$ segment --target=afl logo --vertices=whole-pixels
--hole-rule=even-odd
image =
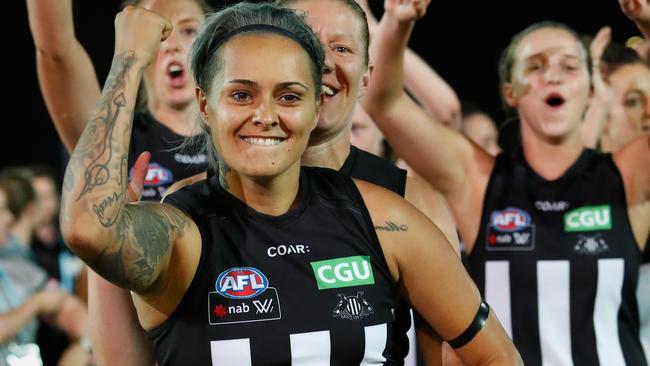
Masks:
[[[492,211],[490,222],[492,227],[501,232],[509,232],[518,231],[531,225],[530,215],[526,212],[520,209],[510,207],[500,211]]]
[[[269,284],[268,280],[263,273],[255,268],[249,267],[235,267],[222,272],[218,277],[215,287],[217,292],[224,297],[234,299],[246,299],[256,297],[267,289]]]
[[[149,187],[170,184],[173,180],[173,176],[170,170],[156,163],[149,163],[148,168],[145,180],[144,185]]]

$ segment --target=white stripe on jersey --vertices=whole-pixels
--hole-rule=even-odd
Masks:
[[[210,341],[211,350],[212,366],[219,366],[223,365],[234,366],[251,366],[250,339],[247,338],[243,339],[236,339],[216,341]]]
[[[650,264],[643,264],[639,270],[639,277],[636,294],[638,303],[640,326],[640,335],[641,343],[645,353],[646,359],[650,365]]]
[[[407,333],[409,344],[409,348],[408,353],[404,360],[404,366],[417,366],[417,346],[415,330],[413,310],[410,310],[411,325]]]
[[[380,324],[378,325],[364,327],[365,337],[365,347],[364,356],[360,366],[377,365],[382,365],[387,361],[383,354],[386,347],[387,339],[387,324]]]
[[[624,278],[624,261],[621,257],[612,259],[599,259],[598,264],[597,289],[594,307],[593,320],[596,337],[597,351],[599,361],[601,365],[626,365],[622,350],[619,338],[618,325],[618,315],[622,299],[622,289]]]
[[[290,334],[291,366],[326,366],[330,365],[331,344],[329,331],[319,331],[294,334]],[[231,366],[251,366],[250,338],[238,339],[215,341],[211,341],[211,348],[212,366],[226,365]],[[365,339],[365,345],[364,356],[360,366],[381,365],[387,361],[383,355],[387,342],[387,323],[364,327]]]
[[[542,361],[542,366],[566,366],[573,365],[571,349],[570,295],[570,268],[568,260],[543,260],[537,262],[538,302],[538,320]]]
[[[485,287],[486,301],[493,310],[497,317],[509,336],[512,338],[511,304],[510,289],[510,284],[509,261],[486,261],[485,266]]]
[[[330,366],[330,360],[331,348],[330,339],[330,335],[329,331],[320,331],[316,332],[310,332],[294,334],[290,334],[290,338],[292,366]]]

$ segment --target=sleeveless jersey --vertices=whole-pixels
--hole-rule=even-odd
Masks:
[[[470,273],[517,347],[526,365],[621,365],[638,366],[647,365],[639,339],[639,322],[636,290],[641,253],[634,239],[628,218],[622,178],[611,157],[587,149],[562,177],[549,182],[536,174],[525,161],[523,151],[498,155],[486,192],[479,234],[468,260]]]
[[[404,197],[405,193],[407,171],[397,167],[388,161],[351,145],[349,154],[339,172],[347,176],[366,181],[381,186],[394,192]],[[411,324],[411,307],[406,300],[400,297],[395,314],[394,331],[389,347],[393,356],[398,364],[403,364],[406,357],[409,356],[409,349],[411,343],[414,350],[416,344],[414,334],[408,334]]]
[[[275,217],[256,212],[221,188],[216,177],[184,188],[167,197],[166,201],[186,211],[198,225],[202,238],[202,253],[196,274],[178,307],[165,323],[147,333],[154,343],[157,360],[160,365],[287,365],[328,364],[332,365],[391,364],[391,356],[388,347],[398,293],[389,271],[368,212],[356,187],[350,179],[329,169],[303,167],[300,180],[300,199],[298,205],[285,214]]]
[[[405,193],[406,179],[406,171],[397,167],[388,161],[350,145],[350,152],[343,165],[339,170],[343,175],[362,180],[381,186],[398,194],[403,197]]]
[[[146,113],[136,113],[134,117],[128,163],[130,180],[132,175],[132,167],[140,153],[147,151],[151,152],[151,157],[141,199],[160,201],[169,186],[179,180],[197,174],[206,170],[206,155],[197,151],[188,151],[184,149],[179,149],[185,137],[175,133]]]

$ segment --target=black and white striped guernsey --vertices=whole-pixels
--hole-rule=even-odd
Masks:
[[[527,366],[548,365],[608,366],[613,365],[643,366],[647,364],[639,338],[639,315],[635,293],[642,254],[634,239],[628,218],[622,178],[611,157],[586,150],[562,177],[550,182],[537,175],[526,162],[521,151],[499,155],[486,191],[479,235],[469,258],[470,273],[514,342]]]
[[[300,181],[301,198],[297,206],[281,216],[272,217],[254,211],[221,188],[215,177],[184,188],[167,197],[166,202],[185,210],[193,218],[200,230],[203,242],[201,259],[196,275],[178,307],[166,322],[148,333],[154,343],[157,360],[160,366],[171,365],[350,365],[393,364],[388,347],[393,327],[393,315],[398,295],[366,208],[356,187],[350,179],[332,170],[319,168],[303,168]]]

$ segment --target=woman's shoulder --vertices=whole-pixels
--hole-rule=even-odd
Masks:
[[[392,218],[396,219],[413,214],[419,211],[404,198],[392,191],[383,187],[363,180],[352,179],[357,188],[374,222],[383,222],[385,218]]]

